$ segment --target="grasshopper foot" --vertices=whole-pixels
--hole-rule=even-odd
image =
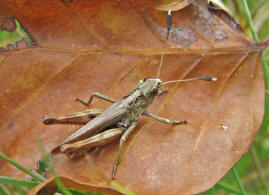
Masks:
[[[187,124],[187,120],[183,120],[179,121],[171,121],[173,125],[174,124],[176,125],[181,124]]]
[[[115,174],[117,167],[118,166],[114,164],[112,172],[112,180],[115,180]]]
[[[56,119],[48,116],[43,116],[41,120],[45,125],[53,124],[55,120]]]

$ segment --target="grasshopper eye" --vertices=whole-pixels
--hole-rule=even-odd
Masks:
[[[159,89],[162,85],[162,81],[159,79],[157,79],[157,85]]]

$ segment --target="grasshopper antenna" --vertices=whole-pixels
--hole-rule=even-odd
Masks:
[[[169,83],[182,82],[191,81],[198,80],[211,81],[209,82],[213,81],[211,82],[217,81],[217,78],[215,77],[211,77],[203,76],[201,77],[197,77],[188,79],[180,80],[173,80],[165,82],[162,83],[162,85],[168,84]]]
[[[157,75],[157,77],[158,79],[160,75],[160,71],[163,63],[164,53],[166,48],[167,42],[169,36],[170,28],[171,30],[172,19],[171,10],[168,11],[167,22],[167,32],[165,42],[163,49],[160,63]]]
[[[169,35],[172,23],[172,19],[171,10],[168,11],[167,22],[167,32],[165,41],[164,46],[162,52],[162,54],[158,71],[157,75],[157,79],[158,79],[160,75],[160,71],[162,67],[163,63],[164,53],[166,48]],[[217,81],[217,79],[216,77],[200,76],[202,77],[198,77],[182,80],[173,80],[162,83],[162,85],[168,84],[169,83],[182,82],[198,80],[211,81]]]

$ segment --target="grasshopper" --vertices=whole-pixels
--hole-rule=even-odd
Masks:
[[[86,151],[92,149],[96,149],[97,152],[103,147],[120,137],[120,140],[118,154],[113,166],[112,175],[112,179],[115,179],[115,175],[120,159],[122,148],[124,143],[128,137],[134,130],[136,126],[139,115],[144,115],[165,123],[177,125],[180,124],[187,123],[186,119],[181,121],[172,120],[155,115],[147,111],[147,109],[153,102],[157,96],[167,91],[167,89],[161,90],[161,86],[173,82],[179,82],[197,80],[214,81],[218,79],[214,77],[199,77],[183,80],[178,80],[168,81],[163,83],[159,78],[161,68],[163,63],[164,53],[171,28],[172,20],[171,12],[169,9],[167,19],[167,32],[162,54],[157,76],[157,78],[146,78],[143,80],[139,81],[137,88],[119,100],[115,100],[112,98],[99,93],[93,93],[87,102],[79,98],[76,99],[87,106],[92,102],[94,96],[113,103],[110,107],[105,110],[95,109],[88,109],[88,110],[61,117],[54,117],[44,116],[42,120],[44,124],[83,124],[83,126],[64,140],[58,147],[53,150],[63,152],[72,158],[82,154]]]

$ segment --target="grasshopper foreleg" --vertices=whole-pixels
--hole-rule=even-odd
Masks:
[[[90,97],[88,101],[85,101],[81,99],[78,97],[77,96],[76,101],[78,101],[87,106],[91,103],[94,97],[97,97],[104,100],[114,103],[117,101],[112,98],[108,96],[101,94],[97,92],[94,92]]]
[[[43,116],[42,121],[43,123],[47,125],[52,124],[85,124],[90,121],[89,120],[102,113],[104,111],[101,109],[89,109],[81,112],[77,112],[66,116],[54,117],[47,116]]]
[[[167,92],[168,92],[168,88],[167,87],[163,89],[158,91],[158,96],[159,96]]]
[[[172,120],[162,117],[149,113],[148,111],[145,111],[141,114],[147,116],[159,121],[171,124],[180,124],[187,123],[187,121],[185,120],[178,121],[174,120]]]
[[[118,154],[113,166],[112,175],[112,179],[116,178],[115,177],[115,173],[118,166],[121,154],[122,147],[124,143],[128,137],[132,132],[135,128],[136,126],[136,122],[133,122],[124,133],[121,137],[119,147]]]

